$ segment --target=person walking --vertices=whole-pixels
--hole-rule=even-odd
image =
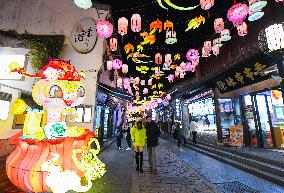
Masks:
[[[181,141],[182,139],[184,142],[184,146],[186,143],[186,139],[183,133],[179,122],[176,123],[177,138],[178,143],[178,147],[180,147]]]
[[[195,145],[197,142],[196,143],[197,133],[197,127],[198,127],[197,123],[195,119],[192,119],[192,120],[189,125],[190,129],[191,132],[193,137],[192,136],[192,141]]]
[[[122,122],[117,129],[118,130],[117,137],[117,149],[122,149],[121,146],[121,141],[123,136],[123,132],[122,134],[123,130],[122,132],[124,125],[124,123]]]
[[[161,133],[161,132],[157,123],[153,121],[151,116],[147,116],[146,119],[146,131],[147,141],[148,159],[150,167],[150,172],[153,172],[155,175],[157,172],[157,168],[156,149],[158,145],[158,138],[160,137]]]
[[[135,153],[136,167],[136,171],[143,173],[143,150],[146,143],[147,138],[146,134],[146,130],[144,125],[142,122],[142,118],[140,117],[138,118],[136,118],[136,120],[131,130],[131,140],[132,138]]]
[[[129,122],[127,127],[126,134],[126,138],[127,144],[128,146],[126,150],[131,150],[131,128],[130,130],[131,127]]]

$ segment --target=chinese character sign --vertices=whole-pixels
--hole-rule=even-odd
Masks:
[[[94,20],[90,18],[85,18],[76,23],[72,30],[70,37],[70,40],[71,44],[76,51],[80,53],[85,54],[91,52],[96,44],[97,38],[96,24]]]

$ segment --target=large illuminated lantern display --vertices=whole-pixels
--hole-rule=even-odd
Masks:
[[[13,113],[21,113],[26,110],[26,117],[23,131],[17,134],[11,138],[11,143],[15,144],[16,148],[8,157],[6,161],[6,170],[9,178],[13,184],[24,191],[31,192],[46,192],[63,193],[72,190],[76,192],[84,192],[90,189],[92,185],[91,181],[101,177],[105,172],[105,166],[96,156],[100,150],[99,144],[93,132],[87,129],[76,126],[67,126],[65,120],[72,115],[74,117],[78,116],[73,108],[83,103],[85,96],[85,92],[84,87],[80,80],[84,78],[84,73],[78,73],[75,68],[70,62],[57,59],[49,59],[48,64],[37,74],[28,74],[24,69],[17,66],[10,66],[11,72],[17,72],[23,75],[40,79],[33,87],[32,95],[36,103],[42,106],[44,110],[30,109],[24,109],[22,103],[16,102],[13,108]],[[91,148],[91,142],[96,142],[96,149]],[[86,181],[86,185],[80,184],[83,179]]]

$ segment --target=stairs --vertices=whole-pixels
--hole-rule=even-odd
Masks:
[[[202,143],[198,144],[189,143],[185,145],[186,147],[203,154],[230,165],[240,169],[274,183],[284,187],[284,163],[279,162],[272,160],[267,159],[257,156],[242,152],[231,150],[226,149],[219,147],[207,144]]]

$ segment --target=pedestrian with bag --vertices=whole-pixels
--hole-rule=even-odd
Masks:
[[[186,144],[186,140],[185,136],[184,136],[179,122],[176,123],[177,138],[178,144],[178,146],[179,148],[182,140],[184,141],[184,146]]]
[[[146,129],[147,141],[148,159],[150,167],[150,172],[156,174],[157,172],[157,162],[156,153],[158,144],[158,140],[161,134],[161,132],[157,123],[153,121],[151,116],[147,116],[146,119]]]
[[[131,130],[131,137],[133,144],[135,153],[136,167],[136,171],[143,173],[143,153],[144,147],[146,143],[147,138],[146,133],[146,129],[142,121],[142,119],[141,117],[137,117],[135,122]]]

